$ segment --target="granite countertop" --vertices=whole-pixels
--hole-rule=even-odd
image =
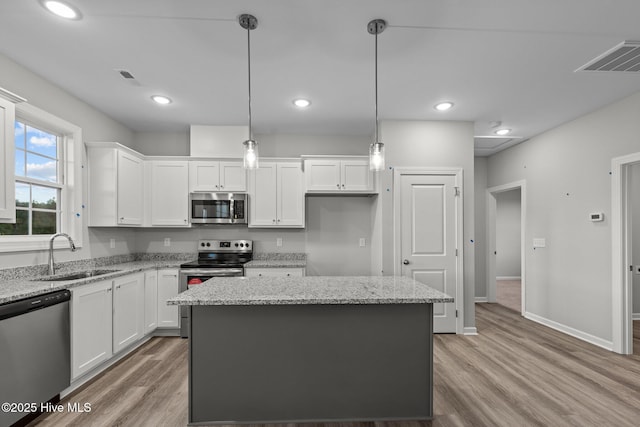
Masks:
[[[196,286],[167,301],[168,305],[283,305],[306,304],[310,305],[327,304],[398,304],[454,302],[453,298],[424,284],[403,276],[378,276],[374,277],[362,276],[307,276],[303,277],[271,277],[249,278],[245,277],[213,278],[201,285]]]
[[[252,261],[244,264],[244,268],[306,268],[306,253],[255,253]]]
[[[98,266],[62,270],[54,276],[62,276],[76,272],[94,269],[105,270],[113,270],[113,273],[97,276],[73,280],[59,281],[38,280],[49,276],[35,274],[31,276],[22,276],[10,279],[5,277],[0,282],[0,304],[14,301],[25,298],[41,295],[59,290],[68,289],[118,277],[138,272],[160,268],[177,268],[185,260],[173,259],[167,260],[144,260],[110,264]]]

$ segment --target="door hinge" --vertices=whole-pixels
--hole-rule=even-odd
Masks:
[[[456,247],[455,251],[455,255],[457,258],[458,254],[458,250]]]
[[[630,271],[633,272],[633,265],[630,265]]]
[[[457,319],[458,315],[458,310],[456,310],[455,312],[455,316]]]
[[[460,187],[455,186],[454,188],[455,194],[454,192],[455,196],[460,196]]]

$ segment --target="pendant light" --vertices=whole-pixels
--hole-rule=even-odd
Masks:
[[[244,150],[243,158],[244,168],[247,169],[258,169],[258,144],[253,137],[252,126],[251,103],[251,67],[250,32],[258,27],[258,21],[254,16],[249,14],[242,14],[239,18],[239,23],[241,27],[247,30],[247,41],[248,63],[248,106],[249,128],[249,139],[243,142]]]
[[[386,27],[386,21],[382,19],[374,19],[367,24],[367,31],[375,37],[375,130],[373,143],[370,145],[369,152],[369,165],[371,170],[376,171],[380,171],[384,169],[385,165],[385,153],[384,144],[379,140],[378,121],[378,34],[382,33]]]

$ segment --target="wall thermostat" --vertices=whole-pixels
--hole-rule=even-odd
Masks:
[[[604,213],[600,212],[595,212],[597,213],[593,213],[589,214],[590,220],[593,222],[599,222],[604,220]]]

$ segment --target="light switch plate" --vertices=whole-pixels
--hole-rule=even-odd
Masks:
[[[115,248],[115,240],[114,238],[110,238],[110,247],[111,249]]]
[[[276,241],[276,246],[278,247],[282,247],[283,241],[283,239],[281,238],[277,238]]]
[[[359,246],[361,247],[365,247],[366,245],[366,239],[364,238],[360,238],[359,241]]]
[[[171,243],[171,238],[164,238],[164,246],[166,247],[170,247]]]

